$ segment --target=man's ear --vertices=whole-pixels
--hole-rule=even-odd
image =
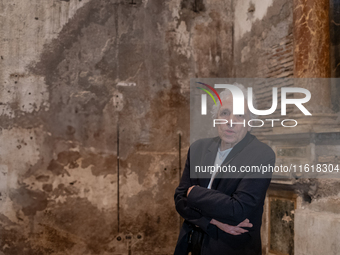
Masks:
[[[248,114],[247,119],[248,121],[246,122],[249,123],[249,121],[251,118],[249,111],[247,114]],[[250,127],[249,124],[248,125],[248,129],[247,129],[250,133],[251,129],[251,125]]]

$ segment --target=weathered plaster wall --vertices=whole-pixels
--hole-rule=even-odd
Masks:
[[[235,31],[234,54],[234,73],[235,77],[247,77],[251,78],[256,77],[266,78],[273,77],[291,77],[293,73],[293,53],[292,28],[293,24],[292,1],[282,0],[255,1],[247,0],[245,1],[235,1]]]
[[[293,1],[280,0],[252,1],[159,0],[68,0],[28,1],[0,1],[0,147],[0,254],[156,254],[172,254],[179,230],[180,219],[174,209],[173,194],[180,175],[179,154],[183,165],[189,143],[189,79],[193,77],[293,77]],[[336,254],[339,194],[340,188],[338,180],[305,180],[295,186],[298,196],[298,208],[294,212],[295,250],[295,254],[319,254],[315,247],[320,245],[316,231],[331,231],[332,235],[327,236],[329,254]],[[339,148],[338,135],[324,142],[312,140],[308,148],[313,148],[315,162],[326,163],[340,162],[335,155]],[[265,213],[263,224],[264,255],[268,252],[268,232],[270,215]],[[259,87],[255,89],[263,102],[269,102],[268,88]],[[338,88],[333,84],[333,109],[338,109]],[[281,227],[292,222],[285,214]],[[270,209],[267,199],[265,211]],[[179,152],[179,134],[182,148]],[[305,247],[306,239],[311,245]]]
[[[231,1],[208,1],[176,0],[169,1],[141,0],[108,1],[104,0],[0,1],[0,27],[2,32],[0,38],[0,117],[1,121],[0,142],[0,254],[172,254],[178,235],[180,219],[174,209],[173,194],[179,180],[179,133],[182,137],[182,164],[189,144],[189,78],[194,77],[227,77],[232,75],[232,11]]]

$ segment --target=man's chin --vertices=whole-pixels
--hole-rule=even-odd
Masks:
[[[223,142],[224,141],[227,143],[235,143],[237,139],[235,138],[234,134],[232,135],[228,135],[224,134],[223,138]]]
[[[223,141],[225,145],[228,145],[232,146],[236,143],[236,139],[225,139],[224,137]]]

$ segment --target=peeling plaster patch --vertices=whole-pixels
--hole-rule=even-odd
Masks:
[[[127,172],[122,177],[121,185],[122,194],[128,194],[132,196],[137,195],[141,192],[146,190],[151,191],[153,196],[156,197],[159,192],[159,186],[161,174],[159,174],[167,168],[172,164],[173,156],[169,157],[172,158],[164,160],[164,155],[156,152],[151,155],[149,154],[151,160],[148,160],[149,164],[147,169],[147,173],[141,172],[141,169],[131,169],[131,167],[139,167],[142,161],[138,161],[144,157],[140,157],[136,158],[137,162],[135,162],[135,166],[131,165],[131,163],[127,164],[125,169],[121,171]],[[172,154],[167,152],[166,154]]]
[[[165,3],[167,7],[171,12],[172,17],[174,21],[178,20],[180,16],[179,13],[179,6],[177,2],[175,1],[167,1],[169,2],[165,2]]]
[[[114,42],[112,38],[111,38],[107,40],[104,47],[103,47],[101,51],[101,55],[104,56],[106,52],[110,49],[111,46]]]
[[[1,8],[7,16],[0,25],[3,40],[1,44],[2,53],[1,53],[5,61],[4,65],[6,69],[11,68],[21,71],[33,61],[37,61],[45,44],[49,43],[52,39],[56,38],[63,27],[74,16],[78,9],[79,9],[91,0],[70,0],[69,2],[32,0],[27,4],[22,4],[22,0],[14,0],[8,1]],[[16,31],[16,36],[13,35],[13,31]],[[38,21],[34,19],[38,17]]]
[[[242,49],[241,54],[241,63],[243,63],[247,61],[250,57],[250,48],[248,45]]]
[[[92,85],[96,86],[100,86],[104,83],[103,78],[104,77],[97,75],[93,75],[95,76],[90,76],[88,79],[89,83]]]
[[[128,194],[128,196],[132,196],[139,195],[137,194],[150,186],[145,183],[139,183],[139,177],[134,171],[133,173],[131,169],[127,169],[126,168],[127,172],[124,177],[125,181],[124,180],[124,185],[121,185],[120,189],[122,194]]]
[[[288,223],[292,221],[292,219],[289,215],[286,214],[282,217],[282,221],[286,221],[284,222]]]
[[[136,83],[132,82],[118,82],[117,86],[136,86]]]
[[[271,29],[268,31],[264,31],[262,36],[264,37],[263,43],[263,47],[265,48],[269,48],[272,47],[273,42],[281,39],[285,37],[289,34],[290,19],[288,19],[289,22],[286,21],[286,20],[279,23],[275,26],[271,26]]]
[[[273,0],[247,0],[243,1],[236,1],[235,12],[235,41],[237,41],[247,32],[251,31],[252,26],[253,24],[256,20],[260,20],[266,15],[267,11],[268,8],[273,5]],[[251,15],[249,15],[249,11],[251,11]]]
[[[145,9],[148,3],[148,0],[143,0],[144,7]]]
[[[148,178],[144,178],[142,182],[140,180],[140,176],[129,168],[125,169],[126,174],[121,178],[121,182],[120,191],[122,195],[126,199],[134,196],[138,196],[138,194],[142,192],[147,191],[151,192],[154,198],[156,197],[159,192],[159,181],[157,176],[156,178],[156,173],[160,169],[164,168],[164,163],[160,160],[163,158],[159,155],[155,155],[154,158],[150,164],[149,169]],[[123,203],[122,206],[125,209],[129,209],[129,203]],[[125,195],[128,194],[128,197]]]
[[[49,102],[48,104],[49,94],[43,77],[33,76],[28,76],[15,74],[9,77],[0,88],[0,103],[1,101],[0,110],[0,115],[5,115],[11,118],[17,117],[17,116],[26,112],[31,113],[34,111],[38,111],[43,107],[45,111],[49,109]]]
[[[7,195],[8,190],[14,191],[19,188],[18,183],[20,183],[20,173],[27,171],[31,165],[35,165],[40,158],[39,146],[41,148],[41,143],[43,131],[42,128],[28,129],[13,128],[9,130],[3,129],[0,138],[0,145],[1,165],[0,170],[1,186],[1,190],[6,189],[5,199],[0,201],[0,209],[1,213],[13,222],[18,222],[19,217],[21,222],[24,221],[25,217],[20,215],[20,206],[13,202]],[[2,179],[3,172],[6,172],[6,179]],[[39,134],[40,139],[35,135]],[[14,211],[18,211],[18,213],[13,213]]]
[[[26,226],[30,225],[29,224],[29,219],[23,215],[23,214],[18,205],[15,203],[7,196],[5,200],[0,203],[0,209],[2,216],[2,217],[6,217],[10,222],[15,223],[20,223]]]
[[[185,22],[183,21],[182,20],[176,31],[176,43],[179,47],[176,48],[178,53],[179,53],[185,56],[189,59],[191,55],[191,51],[192,49],[190,46],[190,33],[187,31],[187,27]]]
[[[71,97],[75,98],[80,102],[85,104],[89,102],[91,99],[95,99],[96,101],[97,97],[96,94],[89,91],[79,91],[81,92],[76,92],[71,94]]]
[[[8,166],[6,165],[1,165],[0,163],[0,204],[6,199],[7,195],[7,182],[8,170]]]
[[[66,175],[62,176],[55,176],[51,177],[51,182],[53,186],[52,199],[60,203],[64,203],[68,197],[79,198],[84,198],[86,199],[97,208],[101,210],[106,210],[116,208],[117,184],[116,185],[117,180],[116,175],[109,174],[105,175],[95,176],[92,173],[92,165],[85,168],[79,168],[71,169],[66,166],[67,170],[70,174],[70,176]],[[64,190],[62,194],[54,194],[54,191],[58,189],[58,187]],[[27,184],[32,183],[33,179],[29,178],[30,179],[26,180]],[[82,158],[76,162],[81,165]],[[42,188],[42,183],[39,183],[40,187]]]
[[[336,214],[340,214],[340,193],[337,194],[337,195],[325,197],[324,198],[316,199],[310,204],[309,209],[316,212],[328,212]]]
[[[112,98],[112,102],[115,110],[120,111],[122,110],[124,105],[123,98],[123,94],[118,92],[115,92]]]
[[[7,77],[14,73],[25,73],[28,67],[33,63],[39,61],[40,55],[44,47],[54,39],[58,37],[61,30],[73,17],[80,8],[87,4],[91,0],[70,0],[69,2],[32,0],[28,3],[24,3],[20,0],[12,0],[10,1],[2,1],[0,4],[0,10],[6,18],[1,19],[0,25],[1,37],[0,48],[1,46],[0,85],[5,84],[6,90],[5,102],[1,101],[4,99],[3,87],[0,86],[0,102],[3,103],[0,107],[0,115],[5,115],[11,118],[15,118],[21,111],[30,112],[37,110],[44,104],[47,110],[49,104],[44,101],[48,96],[43,85],[42,78],[38,77],[27,77],[19,80],[17,84],[8,81]],[[22,93],[26,91],[26,85],[32,92],[30,97]],[[7,93],[9,87],[12,93]],[[33,86],[36,89],[32,90]]]
[[[63,167],[68,174],[63,176],[61,175],[54,175],[51,173],[45,173],[46,179],[49,181],[43,182],[37,181],[36,176],[31,176],[23,180],[23,183],[32,189],[39,190],[46,190],[46,182],[52,186],[50,192],[49,190],[51,200],[61,204],[65,203],[68,197],[79,198],[85,198],[100,210],[107,209],[113,209],[116,205],[116,191],[117,187],[116,182],[116,175],[109,174],[96,176],[92,173],[93,164],[89,165],[85,168],[79,167],[75,168],[70,164]],[[78,166],[82,165],[83,158],[79,158],[74,162]]]
[[[36,133],[43,134],[43,130],[41,128],[29,129],[13,128],[9,130],[5,129],[2,130],[2,134],[0,137],[0,148],[1,162],[3,166],[8,168],[7,184],[9,188],[16,188],[18,184],[18,180],[19,176],[18,173],[23,172],[29,168],[32,165],[36,164],[40,158],[40,154],[39,149],[41,145],[39,143],[36,138]],[[30,139],[31,136],[34,139]]]

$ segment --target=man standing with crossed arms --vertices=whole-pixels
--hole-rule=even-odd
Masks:
[[[262,255],[260,232],[265,195],[271,180],[271,173],[262,174],[256,173],[240,173],[230,176],[215,172],[210,178],[190,178],[190,167],[201,166],[232,166],[239,170],[241,166],[275,165],[275,154],[269,146],[261,142],[254,136],[249,133],[250,127],[243,125],[230,125],[231,121],[235,123],[247,123],[250,118],[250,113],[245,102],[245,115],[233,115],[233,99],[230,91],[226,89],[220,95],[222,102],[222,106],[215,109],[214,118],[228,120],[227,124],[221,124],[217,126],[219,136],[214,138],[201,139],[195,142],[190,146],[184,171],[179,185],[176,189],[174,198],[177,212],[185,219],[180,232],[174,254],[179,255],[191,253],[193,255]],[[243,85],[236,84],[242,91],[247,92]]]

